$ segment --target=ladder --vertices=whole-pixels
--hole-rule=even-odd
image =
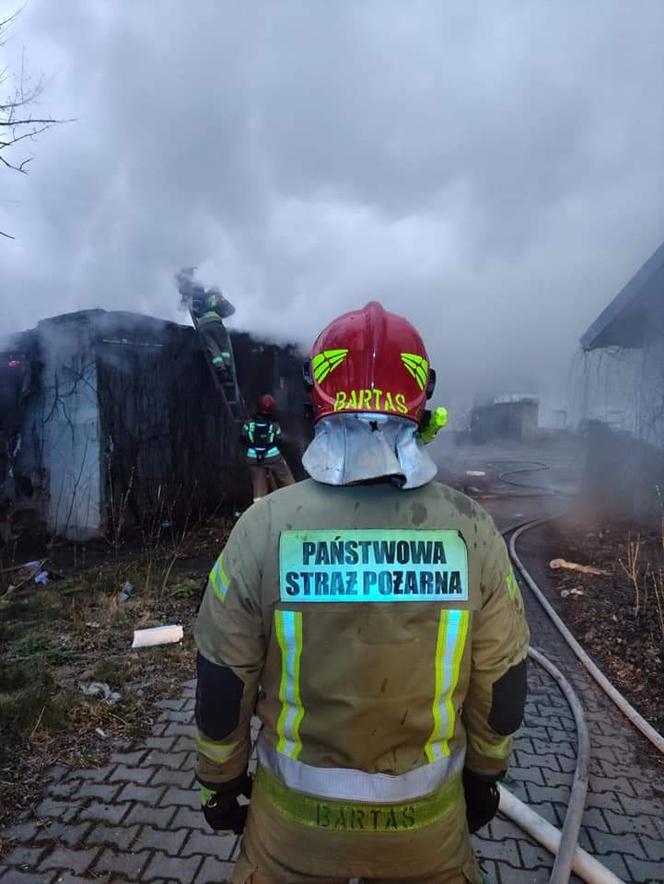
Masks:
[[[189,312],[207,363],[212,375],[214,383],[233,422],[239,425],[243,424],[247,418],[246,407],[238,383],[234,353],[230,334],[228,334],[228,346],[231,357],[229,375],[225,378],[221,377],[220,373],[213,365],[204,337],[201,333],[197,320],[191,308]]]

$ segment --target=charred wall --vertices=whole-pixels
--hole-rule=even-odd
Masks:
[[[217,393],[198,339],[192,328],[152,321],[132,324],[130,331],[102,325],[96,345],[98,392],[108,521],[107,529],[111,531],[137,523],[178,520],[249,503],[252,488],[239,441],[239,426],[233,424]],[[281,421],[287,441],[285,453],[297,478],[302,476],[301,455],[307,434],[300,358],[294,349],[261,342],[244,333],[231,333],[240,389],[250,412],[259,393],[271,392],[278,401]]]
[[[193,330],[176,326],[133,328],[131,340],[122,340],[107,332],[97,341],[96,348],[106,502],[110,530],[152,520],[179,520],[209,512],[231,503],[243,490],[233,429],[220,403]]]

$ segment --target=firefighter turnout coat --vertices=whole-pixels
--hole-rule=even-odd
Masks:
[[[199,666],[197,697],[198,778],[212,789],[243,774],[250,755],[250,721],[255,713],[263,725],[258,740],[258,767],[245,837],[258,833],[262,848],[286,867],[311,875],[414,877],[458,869],[472,882],[477,874],[467,829],[461,776],[464,764],[478,774],[497,775],[508,767],[511,733],[519,727],[523,711],[528,630],[519,589],[513,576],[504,541],[486,511],[464,495],[435,482],[407,492],[388,484],[333,487],[309,480],[278,491],[251,507],[238,521],[212,571],[196,625]]]

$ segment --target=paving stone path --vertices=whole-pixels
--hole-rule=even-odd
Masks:
[[[219,884],[229,877],[238,851],[238,838],[214,836],[206,827],[199,809],[193,773],[193,732],[194,682],[187,682],[179,699],[161,701],[159,719],[150,737],[113,754],[104,768],[82,770],[52,769],[42,799],[31,816],[0,832],[14,843],[0,865],[0,884],[82,884],[86,882],[183,882]],[[592,773],[580,844],[627,882],[664,882],[664,783],[661,769],[636,755],[643,749],[640,739],[582,672],[539,607],[525,594],[535,646],[545,651],[573,682],[586,708],[592,740]],[[562,694],[548,674],[533,664],[529,677],[529,696],[524,727],[515,742],[515,755],[506,786],[559,828],[564,817],[575,760],[575,724]],[[491,884],[546,884],[553,858],[507,820],[498,816],[474,842],[483,867]]]

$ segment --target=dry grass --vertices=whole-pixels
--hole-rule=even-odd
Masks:
[[[194,670],[193,621],[207,574],[225,538],[225,525],[216,524],[177,535],[175,546],[171,537],[165,544],[118,556],[112,548],[104,561],[40,588],[30,580],[0,601],[0,779],[0,819],[35,801],[46,768],[54,764],[89,766],[102,762],[117,741],[134,739],[152,726],[154,700],[178,694],[182,681],[192,677]],[[130,650],[133,629],[180,622],[185,627],[185,641],[180,645],[134,651]],[[103,681],[122,695],[119,703],[113,706],[82,696],[79,682]],[[126,580],[136,588],[132,600],[123,603],[118,595]],[[11,574],[7,574],[4,587],[0,583],[0,597],[6,593]],[[197,557],[188,568],[184,557]]]
[[[620,557],[618,561],[633,588],[635,596],[635,614],[638,616],[640,612],[642,591],[641,586],[642,576],[639,561],[641,549],[641,537],[638,533],[635,538],[630,532],[627,537],[626,548],[626,564]]]

